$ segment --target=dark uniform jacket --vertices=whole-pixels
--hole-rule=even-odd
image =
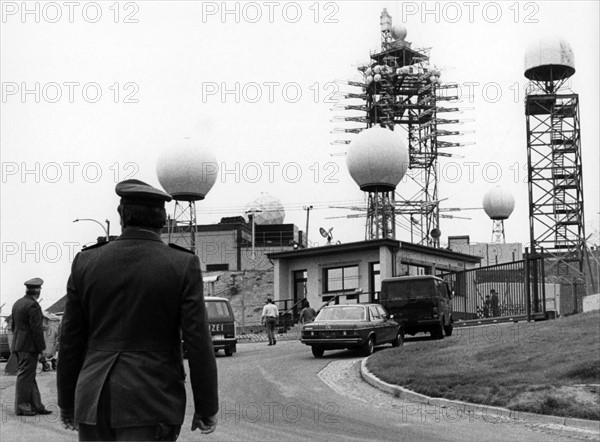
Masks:
[[[46,348],[43,329],[43,317],[41,308],[39,304],[32,296],[26,295],[16,301],[12,308],[12,325],[13,339],[11,351],[16,352],[23,352],[40,353]]]
[[[97,404],[103,386],[110,378],[111,426],[115,428],[158,424],[181,425],[184,421],[186,400],[181,342],[182,334],[186,344],[195,412],[205,416],[215,415],[218,409],[217,372],[212,343],[208,328],[198,256],[184,250],[167,246],[156,233],[146,230],[129,228],[117,239],[104,245],[91,247],[76,255],[67,287],[67,300],[61,335],[57,376],[59,406],[65,410],[75,409],[75,422],[93,425],[97,424]]]

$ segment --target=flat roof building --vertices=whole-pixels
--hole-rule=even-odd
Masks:
[[[268,259],[274,262],[274,297],[285,310],[291,309],[305,297],[315,309],[328,302],[341,303],[378,302],[382,279],[395,276],[426,274],[436,275],[452,271],[459,271],[476,267],[480,264],[481,258],[444,249],[429,247],[391,239],[372,240],[279,252],[267,254]]]

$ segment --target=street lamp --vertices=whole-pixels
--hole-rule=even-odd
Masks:
[[[107,218],[105,221],[106,223],[106,227],[100,222],[94,219],[74,219],[73,223],[81,221],[89,221],[94,222],[101,226],[104,231],[107,243],[110,239],[109,234],[110,226],[110,222]]]

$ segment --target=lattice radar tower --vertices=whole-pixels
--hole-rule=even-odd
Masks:
[[[456,107],[441,106],[439,102],[458,101],[457,84],[444,84],[440,82],[440,71],[430,66],[429,49],[413,49],[405,39],[407,33],[405,27],[400,25],[392,26],[392,18],[384,8],[380,18],[381,30],[381,49],[371,53],[369,63],[357,67],[363,80],[343,82],[358,90],[339,94],[346,101],[333,109],[345,111],[345,115],[335,117],[332,121],[352,123],[352,127],[341,127],[334,129],[333,133],[350,135],[359,133],[365,129],[380,126],[407,135],[409,160],[407,175],[410,181],[417,183],[417,190],[407,198],[389,202],[395,206],[395,213],[402,215],[416,229],[417,243],[435,246],[439,245],[440,230],[439,225],[438,168],[438,156],[452,156],[447,152],[439,152],[444,149],[465,145],[445,138],[465,133],[454,129],[456,125],[463,123],[456,118],[443,118],[438,115],[462,111]],[[335,140],[332,144],[350,144],[351,138]],[[373,214],[378,208],[369,206],[366,211]],[[378,232],[377,228],[367,227],[367,231]],[[378,230],[388,236],[389,229]],[[441,129],[447,124],[448,129]],[[369,205],[374,199],[369,198]]]
[[[532,253],[548,252],[556,257],[556,274],[561,277],[582,273],[585,249],[584,210],[579,108],[578,94],[572,93],[566,86],[567,81],[575,72],[574,55],[570,44],[557,36],[536,41],[527,48],[525,55],[525,75],[531,82],[525,101],[527,142],[530,240]]]

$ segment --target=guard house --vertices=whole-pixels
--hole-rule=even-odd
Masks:
[[[407,275],[430,274],[437,275],[443,273],[468,269],[479,266],[481,258],[444,249],[436,248],[390,239],[373,240],[271,253],[267,255],[274,265],[274,297],[285,310],[292,309],[305,297],[316,309],[329,302],[341,304],[378,301],[382,280],[389,277]]]

